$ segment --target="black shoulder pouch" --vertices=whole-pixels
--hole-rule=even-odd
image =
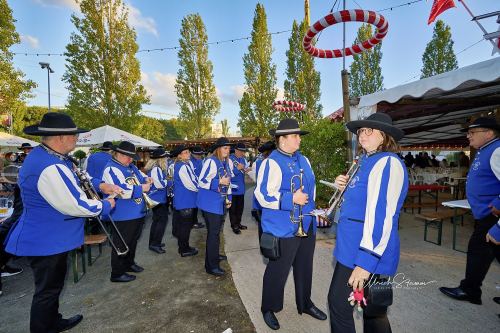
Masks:
[[[271,260],[275,260],[279,258],[280,258],[281,253],[280,248],[280,238],[268,233],[263,232],[261,236],[260,243],[260,247],[262,255],[267,258]]]

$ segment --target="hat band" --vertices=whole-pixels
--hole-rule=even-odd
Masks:
[[[126,154],[135,154],[135,152],[127,151],[120,148],[116,148],[116,151]]]
[[[293,131],[301,131],[300,128],[293,128],[295,129],[290,129],[276,130],[275,132],[276,134],[285,133]]]
[[[79,129],[77,127],[71,128],[52,128],[42,127],[38,127],[38,130],[47,131],[57,131],[66,132],[75,131]]]

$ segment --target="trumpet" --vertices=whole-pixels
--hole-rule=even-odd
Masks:
[[[167,197],[173,197],[174,195],[174,184],[173,180],[174,168],[175,163],[173,163],[167,167],[166,176],[167,182],[171,183],[167,186]]]
[[[234,160],[233,163],[234,167],[243,174],[245,174],[245,173],[244,169],[238,169],[238,167],[241,163],[236,160]]]
[[[231,201],[229,201],[228,196],[230,185],[229,186],[225,185],[221,185],[220,182],[221,179],[228,176],[227,170],[225,167],[221,167],[218,169],[219,183],[219,191],[221,195],[224,199],[225,204],[226,208],[229,208],[231,204]]]
[[[151,209],[160,203],[150,198],[147,194],[143,192],[142,194],[142,198],[138,198],[133,200],[138,204],[142,203],[142,199],[145,202],[147,209]],[[124,180],[127,184],[136,186],[137,185],[141,185],[141,183],[140,183],[135,175],[128,177]]]
[[[347,185],[341,190],[337,188],[328,203],[329,207],[324,214],[319,216],[322,220],[326,222],[325,228],[330,226],[336,221],[334,221],[336,213],[340,208],[341,206],[343,196],[349,184],[345,184]],[[356,159],[355,159],[345,175],[349,177],[348,183],[359,169],[359,165]],[[333,183],[323,181],[319,182],[329,186]]]
[[[100,217],[96,215],[95,219],[96,218],[100,226],[106,235],[112,247],[116,252],[120,256],[126,255],[129,251],[129,248],[120,232],[117,227],[111,216],[108,216],[110,221],[110,225],[112,229],[112,233],[117,235],[121,246],[117,246],[109,233]],[[80,186],[83,191],[89,199],[99,200],[100,202],[101,199],[92,184],[90,180],[85,173],[77,167],[77,162],[73,158],[69,158],[74,165],[74,171],[80,182]]]
[[[290,213],[290,218],[291,222],[298,225],[298,229],[294,236],[301,237],[306,237],[308,236],[303,227],[303,220],[304,216],[302,212],[303,205],[293,204],[293,207]],[[291,177],[290,184],[290,189],[293,194],[296,190],[295,179],[298,178],[299,182],[299,189],[302,189],[303,185],[303,176],[304,172],[303,169],[300,169],[300,173]],[[296,211],[298,213],[298,217],[296,219],[295,215]]]

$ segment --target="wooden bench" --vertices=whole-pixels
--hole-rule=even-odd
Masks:
[[[448,209],[446,210],[442,210],[426,212],[415,215],[416,217],[425,220],[424,235],[424,241],[426,241],[437,245],[441,245],[442,235],[442,225],[444,220],[449,218],[452,223],[455,217],[461,217],[463,223],[463,217],[467,210],[462,209],[452,210]],[[427,236],[428,228],[436,228],[438,233],[436,242],[429,240]],[[453,244],[455,244],[455,238],[456,236],[454,232],[453,239]]]
[[[439,206],[439,202],[437,205],[435,202],[428,202],[418,203],[412,202],[408,202],[403,204],[403,211],[406,212],[406,209],[410,209],[412,210],[412,214],[414,213],[414,209],[418,209],[418,212],[421,213],[421,209],[423,208],[430,207],[436,208]]]
[[[107,236],[103,234],[96,235],[85,235],[84,239],[84,243],[82,246],[71,251],[71,255],[73,275],[74,283],[77,283],[86,273],[86,269],[87,263],[85,259],[86,254],[89,267],[101,256],[102,252],[102,244],[107,241]],[[99,245],[99,254],[93,259],[92,257],[91,246],[94,245]],[[80,253],[81,259],[81,272],[79,272],[78,264],[79,260],[78,256]]]
[[[102,254],[102,244],[106,242],[108,237],[104,234],[98,234],[96,235],[85,235],[84,246],[86,248],[88,261],[88,265],[91,266]],[[92,259],[92,255],[91,248],[92,245],[98,245],[99,253],[94,259]]]

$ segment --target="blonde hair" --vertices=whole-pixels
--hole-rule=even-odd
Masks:
[[[228,156],[225,158],[222,157],[221,148],[223,147],[219,147],[217,148],[216,148],[214,152],[211,154],[214,156],[220,160],[220,161],[224,161],[225,159],[227,162]]]
[[[165,157],[157,159],[149,159],[146,164],[144,168],[147,171],[149,171],[153,169],[153,168],[157,166],[161,169],[166,172],[167,170],[167,158]]]

